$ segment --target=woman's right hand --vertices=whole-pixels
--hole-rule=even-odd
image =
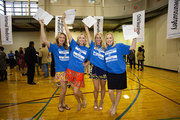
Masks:
[[[44,26],[44,20],[42,19],[38,19],[39,22],[41,26]]]
[[[84,26],[85,28],[89,28],[88,27],[85,23]]]

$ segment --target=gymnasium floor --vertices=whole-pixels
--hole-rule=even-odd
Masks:
[[[117,114],[113,117],[109,114],[108,110],[110,109],[111,103],[108,92],[107,90],[104,100],[104,106],[102,111],[94,110],[93,107],[94,100],[93,91],[93,83],[89,76],[85,74],[85,88],[81,89],[86,99],[87,103],[87,108],[82,108],[81,111],[76,111],[77,103],[73,94],[72,88],[67,88],[66,99],[66,104],[70,106],[71,110],[66,110],[63,112],[59,112],[57,108],[58,104],[60,88],[54,84],[53,77],[46,78],[42,78],[42,74],[41,69],[39,77],[36,72],[35,79],[36,85],[31,85],[27,84],[26,76],[22,76],[17,67],[11,70],[8,67],[8,80],[6,81],[0,82],[0,120],[31,120],[29,119],[51,120],[112,120],[118,119],[127,120],[180,120],[180,73],[147,67],[145,67],[144,71],[139,71],[131,69],[127,65],[128,88],[122,91],[122,96],[120,102],[118,106]],[[100,93],[99,96],[100,99]]]

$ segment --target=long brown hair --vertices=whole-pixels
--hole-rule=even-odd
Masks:
[[[58,46],[60,46],[59,43],[58,38],[59,40],[59,37],[63,34],[65,37],[65,42],[63,44],[64,47],[67,51],[68,47],[67,37],[65,33],[59,33],[56,37],[55,39]]]

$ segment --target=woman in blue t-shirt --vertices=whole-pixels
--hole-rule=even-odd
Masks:
[[[131,46],[120,43],[115,44],[114,38],[112,33],[107,33],[106,36],[106,43],[107,47],[105,50],[105,59],[107,70],[107,71],[108,89],[110,98],[112,103],[112,106],[109,111],[112,116],[115,115],[119,101],[120,101],[121,94],[121,90],[127,88],[127,83],[126,68],[125,59],[124,61],[123,55],[126,55],[130,53],[130,50],[134,50],[136,46],[136,39],[133,39],[132,44]],[[116,88],[116,100],[115,98],[114,91]]]
[[[82,33],[78,36],[77,41],[77,42],[73,39],[69,30],[65,22],[65,16],[66,14],[64,12],[63,17],[63,21],[66,32],[69,40],[70,46],[72,50],[70,54],[70,58],[68,66],[67,71],[66,77],[71,84],[71,85],[73,88],[74,94],[76,99],[78,103],[77,110],[80,111],[81,109],[81,101],[82,99],[83,107],[84,109],[86,106],[86,101],[81,91],[80,92],[80,87],[85,87],[84,80],[84,66],[86,66],[89,62],[84,63],[87,58],[88,60],[90,55],[90,51],[89,48],[85,47],[86,45],[86,36],[83,34]]]
[[[55,72],[56,70],[55,78],[55,82],[60,82],[61,86],[61,90],[59,98],[59,103],[58,110],[63,113],[64,109],[69,110],[71,109],[65,104],[65,96],[67,88],[67,82],[68,82],[65,76],[69,60],[69,52],[70,52],[67,44],[67,38],[65,34],[63,33],[59,33],[55,39],[56,40],[56,44],[53,44],[48,41],[47,42],[46,36],[44,30],[44,24],[43,20],[39,20],[39,21],[41,28],[41,32],[42,42],[48,46],[49,51],[53,53],[55,62]]]
[[[99,110],[102,110],[103,108],[103,101],[105,94],[105,92],[106,78],[107,80],[106,75],[106,66],[104,57],[105,55],[104,49],[105,49],[103,42],[102,36],[101,33],[97,33],[95,36],[95,42],[92,41],[89,31],[88,27],[85,24],[86,35],[87,33],[88,40],[90,47],[91,52],[90,61],[93,65],[92,71],[92,75],[94,87],[94,109],[96,110],[98,106],[98,102],[97,98],[98,100],[99,86],[99,81],[101,85],[101,99],[99,105]]]

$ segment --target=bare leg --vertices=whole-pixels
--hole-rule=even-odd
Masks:
[[[82,93],[79,88],[80,87],[73,86],[74,94],[76,99],[78,103],[77,110],[80,111],[81,109],[81,100],[79,99],[82,99],[84,109],[86,106],[86,101]]]
[[[105,94],[105,90],[106,80],[100,80],[101,88],[101,98],[99,106],[99,110],[102,110],[103,108],[103,101]]]
[[[68,83],[64,81],[59,82],[61,83],[61,90],[59,98],[59,104],[58,108],[59,106],[59,111],[63,112],[63,108],[62,107],[64,103],[65,105],[65,95],[67,87],[66,84]]]
[[[97,79],[93,79],[94,89],[94,109],[97,109],[98,103],[97,98],[98,100],[99,88],[99,80]]]
[[[115,115],[116,111],[117,111],[117,107],[119,103],[121,96],[121,92],[123,91],[119,90],[116,90],[116,99],[114,107],[112,110],[111,114],[112,116]]]
[[[70,110],[70,106],[69,108],[65,103],[65,96],[66,92],[65,93],[63,97],[62,103],[62,107],[66,109],[66,110]],[[65,82],[66,86],[66,90],[67,92],[67,84],[68,82],[67,81]]]
[[[112,104],[112,105],[109,111],[111,113],[114,107],[115,103],[115,101],[114,90],[110,89],[109,90],[109,94]]]

